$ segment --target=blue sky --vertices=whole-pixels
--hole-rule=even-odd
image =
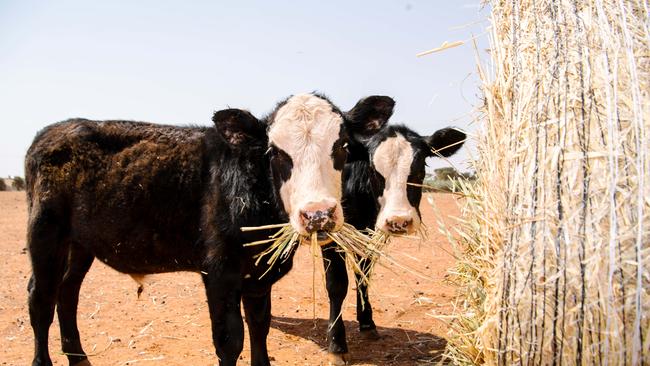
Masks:
[[[325,93],[343,110],[349,109],[361,97],[374,94],[390,95],[398,102],[391,123],[405,123],[422,134],[429,134],[443,126],[454,125],[471,130],[471,113],[478,100],[475,51],[470,42],[463,46],[419,58],[414,54],[439,46],[445,41],[467,40],[476,35],[481,55],[487,46],[486,11],[478,8],[478,0],[438,1],[160,1],[0,1],[0,146],[0,176],[23,175],[23,157],[35,133],[48,124],[73,117],[140,120],[159,123],[209,125],[212,112],[228,106],[248,109],[260,117],[272,109],[276,102],[291,94],[315,90]],[[455,161],[460,163],[466,155],[465,150]],[[441,166],[438,162],[431,161],[430,166]]]

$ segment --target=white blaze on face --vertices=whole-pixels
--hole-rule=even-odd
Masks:
[[[280,194],[284,207],[290,217],[290,222],[297,231],[304,235],[307,233],[300,217],[300,210],[334,208],[335,230],[339,229],[343,223],[343,215],[341,205],[341,171],[335,170],[332,155],[332,147],[339,138],[340,129],[344,127],[342,116],[332,110],[332,105],[325,100],[310,94],[292,96],[276,113],[269,131],[269,141],[291,157],[293,165],[290,178],[281,185]]]
[[[373,157],[373,163],[375,170],[385,179],[385,185],[384,190],[378,200],[380,208],[376,223],[376,227],[388,232],[388,221],[396,219],[402,220],[407,219],[412,220],[412,224],[407,229],[409,234],[418,229],[420,224],[420,219],[415,208],[409,203],[407,195],[407,183],[413,159],[413,150],[410,143],[399,133],[394,137],[389,137],[380,144],[375,151]]]

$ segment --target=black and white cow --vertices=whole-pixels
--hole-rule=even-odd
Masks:
[[[266,238],[269,232],[241,233],[240,227],[287,222],[302,234],[335,230],[342,225],[342,170],[347,158],[348,129],[360,133],[375,122],[372,117],[378,107],[365,103],[368,112],[350,120],[324,97],[306,94],[291,97],[279,104],[272,114],[262,121],[243,110],[229,109],[216,112],[213,117],[214,127],[174,127],[127,121],[94,121],[75,119],[54,124],[38,133],[26,155],[26,177],[29,214],[27,243],[33,272],[28,285],[30,318],[35,337],[34,365],[52,365],[48,350],[48,332],[56,309],[60,324],[62,347],[70,365],[90,365],[82,346],[76,320],[79,290],[84,277],[95,258],[123,273],[139,275],[173,271],[200,271],[205,286],[212,326],[213,342],[221,365],[235,365],[243,346],[243,324],[240,307],[242,301],[250,333],[252,365],[270,365],[265,343],[270,323],[271,285],[291,269],[292,259],[279,264],[260,280],[265,268],[255,266],[253,257],[265,247],[242,247],[243,243]]]
[[[440,129],[430,136],[421,136],[403,125],[385,126],[393,111],[394,102],[390,97],[372,96],[362,100],[346,114],[352,120],[365,113],[366,105],[381,105],[380,113],[373,113],[372,123],[361,133],[354,134],[351,150],[367,154],[367,159],[348,162],[344,168],[344,182],[343,205],[346,221],[359,229],[376,228],[388,234],[412,234],[419,229],[421,222],[419,206],[422,195],[422,185],[425,174],[425,161],[428,157],[452,155],[461,147],[466,137],[463,132],[452,128]],[[348,350],[341,310],[342,304],[347,293],[348,281],[344,259],[332,244],[322,249],[326,275],[326,285],[330,303],[328,335],[328,347],[331,364],[345,364]],[[372,309],[368,295],[368,289],[357,273],[357,318],[362,336],[367,339],[379,339],[372,316]],[[362,262],[362,266],[367,273],[367,264]]]

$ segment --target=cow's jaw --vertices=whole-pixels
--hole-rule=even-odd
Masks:
[[[340,138],[340,133],[343,126],[343,120],[340,114],[334,111],[331,104],[325,100],[313,95],[307,94],[290,97],[286,103],[277,110],[269,130],[269,143],[275,148],[280,150],[290,158],[292,164],[290,176],[279,184],[279,194],[284,207],[289,216],[291,224],[296,231],[303,235],[308,235],[312,232],[318,232],[320,237],[325,237],[324,232],[337,230],[343,225],[343,214],[341,206],[341,170],[335,169],[332,153],[332,149]],[[331,214],[331,220],[323,224],[323,215]]]
[[[409,202],[407,193],[408,181],[414,156],[413,146],[398,132],[396,136],[390,137],[380,143],[375,150],[372,157],[372,162],[375,169],[384,179],[384,188],[378,200],[380,210],[376,222],[376,227],[386,233],[401,234],[412,234],[420,227],[420,218],[417,210]]]

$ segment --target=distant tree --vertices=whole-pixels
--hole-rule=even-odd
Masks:
[[[457,179],[461,175],[452,167],[442,167],[444,168],[439,168],[434,170],[434,171],[436,175],[436,179],[441,180]]]
[[[23,178],[19,176],[15,176],[13,179],[12,186],[15,190],[20,191],[24,190],[25,188],[25,182]]]
[[[434,170],[434,174],[426,177],[423,183],[428,188],[424,188],[425,191],[449,191],[447,192],[456,191],[460,191],[462,187],[461,183],[468,184],[476,180],[476,174],[473,172],[463,172],[465,173],[458,172],[454,167],[442,167]]]
[[[436,180],[450,180],[448,179],[456,180],[460,179],[471,180],[475,180],[476,176],[475,172],[459,172],[452,167],[442,167],[444,168],[434,169],[435,175]]]
[[[3,178],[0,178],[0,191],[6,191],[7,189],[6,183],[5,182]]]

